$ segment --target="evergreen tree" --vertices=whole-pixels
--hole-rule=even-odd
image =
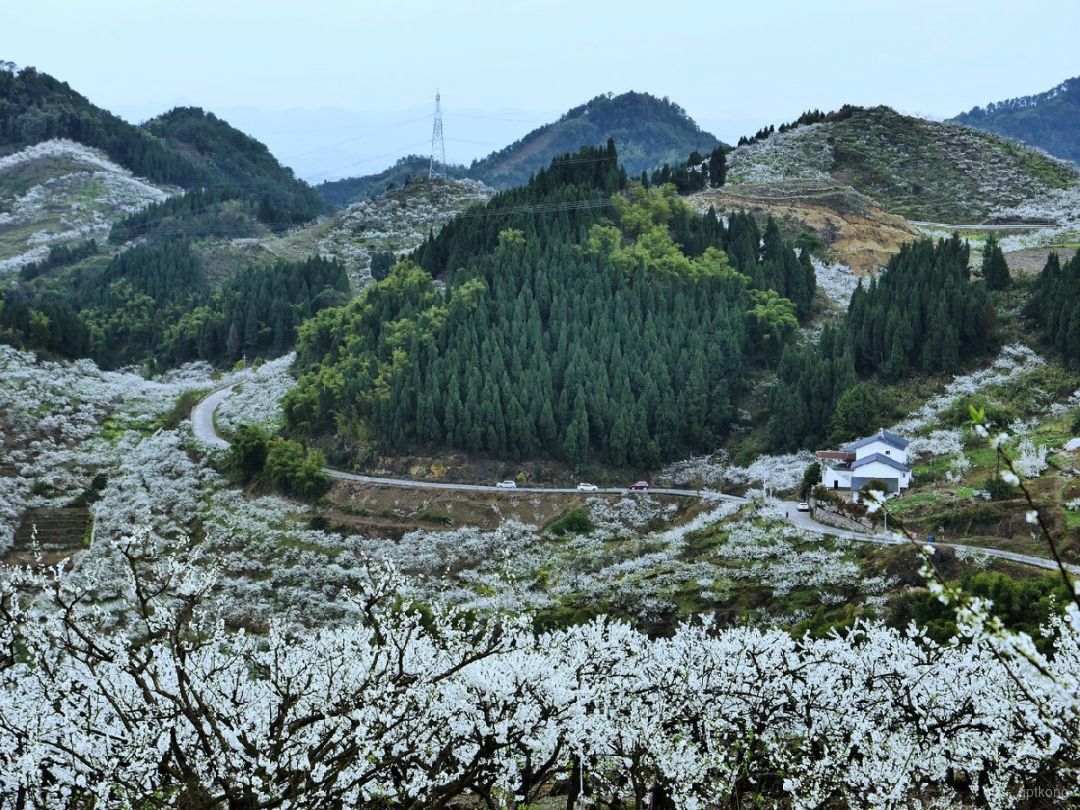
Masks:
[[[1004,290],[1009,286],[1011,279],[1009,268],[995,236],[991,234],[987,240],[983,253],[982,268],[982,273],[988,288],[992,290]]]
[[[725,153],[722,147],[717,147],[711,152],[709,160],[708,167],[709,183],[712,188],[720,188],[725,184],[727,172],[726,157]]]

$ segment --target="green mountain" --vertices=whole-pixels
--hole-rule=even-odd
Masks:
[[[141,128],[160,140],[176,153],[186,158],[213,179],[213,184],[231,190],[234,195],[257,200],[259,220],[267,223],[289,225],[305,222],[323,212],[325,205],[314,189],[294,176],[292,170],[281,165],[264,144],[235,128],[213,114],[196,107],[182,107],[174,109],[143,124]]]
[[[978,106],[953,118],[955,122],[1020,140],[1043,149],[1060,158],[1080,164],[1080,77],[1074,77],[1043,93],[987,104],[985,108]]]
[[[992,218],[997,210],[1044,198],[1049,190],[1066,188],[1078,182],[1076,168],[1001,136],[954,124],[903,115],[885,106],[870,108],[846,107],[820,122],[769,133],[736,148],[728,156],[727,185],[771,189],[801,183],[803,195],[848,186],[876,200],[886,211],[917,220],[960,223]]]
[[[162,184],[207,190],[219,199],[243,199],[263,223],[290,225],[308,221],[325,209],[321,199],[306,183],[294,177],[291,170],[280,165],[265,145],[198,108],[178,108],[137,127],[96,106],[65,83],[29,67],[18,71],[0,70],[0,157],[50,139],[67,139],[102,150],[112,160],[136,175]]]
[[[343,208],[354,202],[372,199],[382,194],[391,188],[402,188],[407,182],[417,179],[427,179],[430,167],[430,156],[408,155],[399,159],[391,166],[377,173],[358,177],[354,177],[320,183],[315,189],[327,203],[336,207]],[[465,166],[451,166],[447,168],[451,179],[459,179],[465,177],[466,171]]]
[[[188,187],[208,182],[214,179],[188,155],[179,153],[154,135],[92,104],[68,85],[31,67],[16,72],[0,69],[0,156],[12,153],[30,145],[56,138],[68,139],[102,150],[114,161],[137,175],[159,183]]]
[[[721,143],[712,134],[703,131],[677,104],[645,93],[628,92],[618,95],[601,95],[567,112],[557,121],[537,128],[516,142],[472,164],[467,175],[501,189],[525,184],[531,174],[546,166],[557,156],[578,150],[582,146],[601,146],[610,138],[614,140],[623,166],[631,176],[663,165],[682,161],[694,150],[706,153]]]
[[[477,161],[467,168],[451,167],[451,176],[475,179],[501,190],[524,185],[530,177],[560,155],[575,152],[583,146],[603,146],[609,138],[614,139],[623,166],[631,176],[666,164],[680,164],[695,150],[706,154],[720,144],[715,136],[703,131],[677,104],[645,93],[628,92],[618,95],[602,95],[565,113],[559,120],[539,127],[512,144]],[[371,197],[386,190],[390,183],[402,186],[406,177],[426,176],[429,158],[412,155],[401,159],[393,166],[377,174],[322,183],[317,188],[327,202],[340,207]]]

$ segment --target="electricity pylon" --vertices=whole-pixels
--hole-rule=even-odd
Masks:
[[[440,102],[440,95],[437,91],[435,106],[430,165],[429,170],[429,179],[447,179],[447,169]]]

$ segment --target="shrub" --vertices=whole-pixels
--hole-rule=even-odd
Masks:
[[[255,425],[241,425],[237,430],[230,448],[226,464],[227,468],[238,475],[243,483],[249,482],[262,473],[266,462],[270,437],[268,433],[260,427]]]
[[[585,534],[594,530],[595,526],[590,519],[586,511],[581,507],[574,507],[550,525],[549,531],[556,536],[561,537],[567,534]]]
[[[1071,430],[1074,435],[1080,435],[1080,410],[1078,410],[1073,416],[1071,424]]]
[[[314,450],[307,451],[298,442],[272,437],[260,427],[253,425],[242,425],[237,430],[226,463],[227,468],[239,476],[244,483],[259,479],[285,494],[292,495],[308,500],[317,500],[329,490],[331,481],[322,469],[325,461],[321,452]]]
[[[799,495],[800,499],[805,501],[814,487],[822,481],[822,471],[821,464],[815,461],[808,466],[804,472],[799,491]]]
[[[971,423],[970,407],[975,407],[984,409],[986,423],[1002,427],[1010,424],[1018,418],[1019,414],[1016,409],[991,400],[977,400],[971,397],[961,397],[950,404],[941,414],[941,421],[945,424],[960,428]]]
[[[986,480],[984,488],[990,495],[992,500],[997,501],[1004,500],[1008,500],[1014,497],[1016,493],[1016,488],[1010,484],[998,477],[993,477]]]
[[[879,479],[872,479],[862,486],[860,492],[865,495],[875,491],[881,493],[888,494],[890,490],[889,485],[885,482]]]
[[[308,500],[316,500],[324,495],[330,488],[330,479],[323,470],[324,458],[320,452],[315,450],[307,451],[297,442],[279,438],[274,438],[269,445],[263,470],[266,479],[279,491]]]

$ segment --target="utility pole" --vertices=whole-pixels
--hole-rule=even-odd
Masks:
[[[429,179],[448,179],[443,130],[440,93],[436,93],[435,106],[429,175]]]

